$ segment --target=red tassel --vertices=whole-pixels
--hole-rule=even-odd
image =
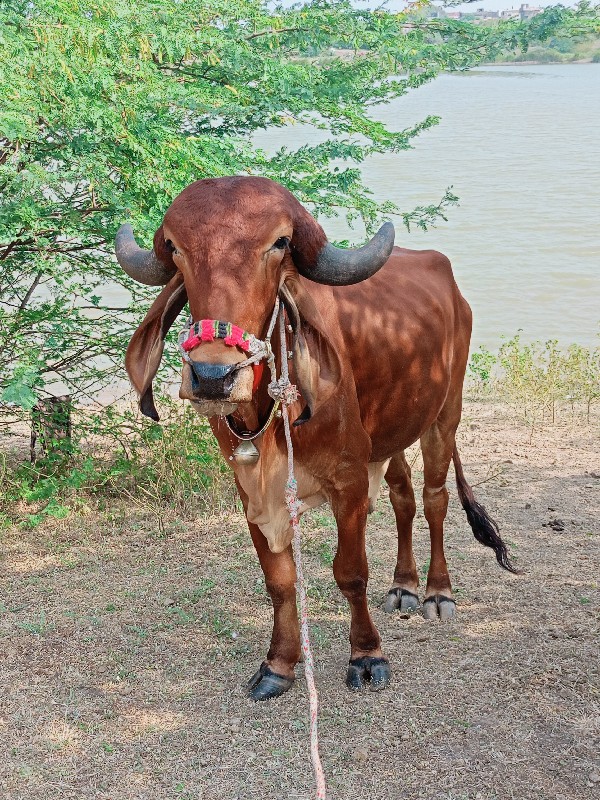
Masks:
[[[197,335],[188,338],[187,340],[183,342],[181,346],[184,351],[188,352],[190,351],[201,343],[201,338]]]
[[[214,333],[215,321],[213,320],[201,320],[201,341],[205,342],[209,342],[213,341],[215,337]]]
[[[262,379],[264,368],[264,364],[261,362],[252,365],[253,370],[254,374],[253,387],[253,394],[257,391],[260,385]]]

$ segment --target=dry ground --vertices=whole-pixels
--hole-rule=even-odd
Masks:
[[[524,575],[512,576],[498,568],[492,552],[475,543],[453,490],[447,526],[447,553],[459,606],[458,621],[444,624],[385,615],[379,607],[391,580],[396,540],[388,503],[384,496],[369,523],[370,603],[394,672],[387,692],[351,695],[342,684],[348,656],[348,611],[332,579],[330,564],[336,545],[330,513],[320,508],[304,525],[304,546],[321,705],[320,740],[331,800],[509,800],[580,800],[600,795],[600,681],[598,656],[600,451],[596,428],[557,426],[534,434],[489,406],[468,407],[459,442],[466,474],[498,522]],[[154,515],[121,503],[27,531],[12,530],[2,533],[0,628],[0,797],[7,800],[104,800],[297,799],[313,796],[313,780],[308,755],[306,690],[301,666],[294,689],[274,703],[252,704],[239,688],[261,661],[268,642],[271,614],[257,563],[241,516],[183,521],[167,510],[160,528]],[[426,527],[421,513],[416,520],[417,563],[424,571],[428,555]]]

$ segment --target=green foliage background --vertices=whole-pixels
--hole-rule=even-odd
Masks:
[[[407,130],[392,130],[371,118],[370,109],[420,87],[443,70],[461,70],[554,37],[585,37],[599,32],[599,8],[583,2],[575,9],[551,8],[528,23],[503,22],[492,27],[426,17],[426,3],[401,14],[355,10],[347,0],[316,0],[285,9],[260,0],[139,0],[5,0],[0,5],[0,432],[11,432],[40,398],[67,389],[79,400],[97,400],[103,387],[127,387],[122,360],[128,339],[156,291],[133,283],[114,262],[113,241],[118,225],[129,219],[146,247],[171,200],[190,182],[204,177],[235,174],[260,174],[282,182],[319,217],[342,213],[372,229],[383,215],[397,214],[405,224],[426,227],[444,218],[455,198],[450,192],[417,210],[375,203],[362,179],[361,165],[371,154],[407,150],[420,132],[438,123],[434,116]],[[48,517],[60,518],[95,498],[110,498],[113,492],[155,510],[158,527],[164,502],[191,512],[232,502],[231,484],[209,431],[186,410],[167,402],[163,427],[141,420],[122,406],[108,406],[100,414],[79,405],[74,409],[75,442],[58,440],[47,457],[35,463],[10,464],[0,454],[0,525],[35,526]],[[478,393],[499,392],[498,368],[514,402],[529,409],[556,403],[549,377],[560,358],[552,349],[528,349],[511,339],[497,360],[489,353],[474,354],[472,370]],[[255,131],[307,122],[328,131],[325,142],[281,149],[271,158],[252,144]],[[598,352],[569,355],[588,407],[597,399]],[[164,372],[176,368],[176,348],[166,348]],[[535,376],[535,406],[528,394]]]
[[[244,173],[266,175],[284,183],[317,214],[345,213],[372,228],[382,214],[403,213],[404,223],[427,226],[443,216],[454,199],[450,192],[427,208],[401,210],[374,202],[362,180],[360,165],[371,153],[407,150],[416,134],[438,122],[431,116],[409,130],[393,131],[370,118],[370,109],[423,84],[444,69],[465,69],[506,49],[556,34],[597,29],[598,13],[586,3],[571,11],[556,6],[527,25],[507,22],[492,29],[455,21],[422,19],[418,14],[357,11],[345,0],[317,0],[285,10],[258,0],[160,0],[5,0],[0,7],[0,392],[4,412],[31,407],[59,381],[80,397],[95,397],[100,388],[124,376],[122,366],[125,345],[151,294],[122,274],[111,255],[117,226],[128,218],[146,245],[172,199],[190,182],[203,177]],[[283,149],[270,158],[252,145],[255,130],[308,121],[330,132],[323,144]],[[313,58],[333,48],[357,51],[355,58]],[[106,298],[109,285],[129,300],[115,306]]]

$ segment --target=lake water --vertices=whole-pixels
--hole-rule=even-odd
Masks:
[[[460,205],[449,210],[449,221],[427,232],[410,231],[398,223],[396,243],[413,249],[438,248],[451,258],[460,288],[474,310],[474,347],[483,344],[495,350],[504,335],[510,336],[522,329],[525,340],[556,338],[563,344],[575,342],[589,346],[597,342],[600,316],[600,64],[491,67],[454,75],[442,75],[430,84],[378,110],[378,117],[396,130],[407,128],[430,114],[443,117],[439,125],[414,140],[415,149],[404,153],[373,157],[363,167],[364,178],[377,199],[394,201],[403,210],[437,202],[449,185],[460,198]],[[256,141],[268,151],[320,140],[323,132],[298,126],[261,135]],[[324,226],[331,238],[348,237],[348,228],[339,220],[323,220]],[[351,239],[358,242],[362,235],[351,231]]]

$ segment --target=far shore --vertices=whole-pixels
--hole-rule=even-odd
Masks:
[[[590,58],[584,59],[569,61],[550,61],[530,60],[516,61],[494,62],[490,62],[479,65],[487,67],[492,66],[553,66],[557,65],[562,66],[589,64],[598,64],[599,62],[595,62]]]

